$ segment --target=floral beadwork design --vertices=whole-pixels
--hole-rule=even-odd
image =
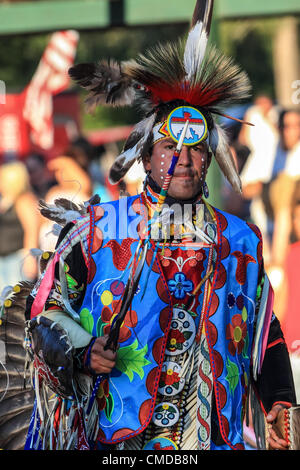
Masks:
[[[105,410],[104,411],[107,419],[111,422],[111,416],[113,412],[114,408],[114,400],[112,395],[109,390],[109,383],[107,379],[103,379],[99,386],[99,388],[96,397],[97,402],[99,411]]]
[[[155,424],[156,425],[160,427],[167,427],[171,426],[177,422],[179,418],[179,412],[178,408],[170,403],[166,402],[163,402],[155,407],[154,413],[152,419]]]
[[[174,307],[173,312],[173,317],[170,328],[167,342],[166,349],[167,354],[172,355],[177,355],[182,353],[186,351],[191,346],[196,334],[195,322],[192,316],[186,311],[182,309]]]
[[[96,398],[98,405],[98,407],[100,411],[104,409],[106,406],[106,400],[109,395],[109,384],[107,379],[105,379],[100,383]]]
[[[119,312],[120,306],[121,305],[119,301],[113,300],[110,307],[108,306],[104,306],[101,313],[101,321],[103,328],[103,335],[108,335],[110,331],[112,323],[114,319]],[[125,342],[131,336],[131,332],[130,328],[136,327],[137,323],[137,313],[132,310],[127,313],[120,329],[119,342]]]
[[[168,281],[169,290],[173,294],[176,299],[183,299],[187,293],[193,291],[193,282],[187,279],[184,273],[179,272],[174,275],[174,278]]]
[[[178,330],[171,330],[168,338],[167,347],[168,351],[174,351],[183,349],[183,344],[185,343],[186,339],[185,335]]]
[[[245,343],[245,339],[247,335],[247,324],[243,320],[242,315],[238,314],[233,315],[231,323],[227,325],[226,332],[226,337],[229,341],[228,348],[231,355],[240,354],[242,353]]]
[[[177,363],[173,362],[167,362],[163,364],[163,368],[161,374],[159,384],[159,388],[158,390],[162,395],[171,396],[178,394],[184,387],[185,381],[180,375],[181,367]]]

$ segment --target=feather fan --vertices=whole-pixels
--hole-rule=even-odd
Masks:
[[[22,450],[24,446],[34,402],[34,392],[30,384],[30,372],[26,370],[24,376],[25,356],[25,351],[23,346],[24,338],[25,316],[24,316],[26,300],[33,287],[33,283],[29,282],[21,282],[14,287],[13,292],[6,300],[11,300],[11,306],[4,308],[3,322],[0,328],[0,342],[5,348],[1,351],[0,368],[0,448],[7,450]],[[24,378],[28,386],[24,389]]]

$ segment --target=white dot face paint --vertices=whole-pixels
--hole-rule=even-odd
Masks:
[[[163,160],[165,158],[165,154],[162,154],[161,157]],[[161,165],[164,165],[166,163],[163,161],[161,161]],[[160,177],[162,181],[164,178],[163,176]],[[163,169],[159,170],[162,172],[163,172]]]

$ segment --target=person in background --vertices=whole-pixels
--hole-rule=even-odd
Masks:
[[[260,95],[254,100],[254,104],[246,112],[244,118],[247,122],[254,124],[254,126],[249,126],[243,125],[239,137],[239,141],[250,149],[250,154],[244,167],[241,173],[241,178],[243,186],[243,197],[251,203],[249,207],[251,220],[260,227],[264,241],[264,252],[265,262],[268,263],[270,258],[270,244],[268,234],[268,219],[262,196],[262,192],[263,184],[269,182],[276,147],[278,140],[278,110],[271,98],[265,95]]]
[[[297,403],[300,403],[300,307],[300,284],[299,277],[300,255],[300,199],[297,199],[293,205],[291,212],[291,242],[287,249],[285,261],[281,269],[282,275],[282,281],[280,284],[280,295],[277,296],[281,299],[281,324],[290,356],[294,379],[297,399]]]
[[[30,184],[35,194],[38,199],[43,199],[52,186],[56,185],[56,182],[53,176],[49,170],[47,166],[47,161],[45,157],[41,154],[33,153],[26,158],[25,163],[30,179]]]
[[[255,152],[258,146],[261,148],[267,147],[270,140],[277,137],[278,133],[277,125],[278,121],[278,110],[273,101],[269,96],[263,94],[257,96],[254,100],[253,105],[248,108],[244,117],[245,121],[255,124],[255,126],[242,125],[239,135],[239,139],[240,143],[247,146],[251,152]]]
[[[223,204],[223,208],[224,210],[245,220],[250,220],[250,213],[249,208],[250,204],[248,200],[244,198],[242,194],[237,194],[228,183],[224,177],[221,193]],[[250,154],[250,150],[248,146],[242,143],[241,144],[240,135],[241,124],[234,123],[225,129],[230,140],[230,146],[232,154],[234,158],[238,173],[241,174]]]
[[[110,200],[110,194],[105,179],[105,175],[101,165],[101,160],[105,154],[105,149],[102,145],[96,148],[83,136],[80,136],[72,141],[66,152],[66,155],[74,159],[81,168],[90,176],[92,184],[92,190],[93,194],[98,194],[102,202]]]
[[[74,203],[80,204],[84,201],[88,201],[92,195],[92,181],[90,176],[71,156],[59,156],[49,161],[47,167],[55,175],[56,185],[52,186],[45,196],[44,201],[48,204],[53,204],[56,199],[61,198],[65,198],[70,200]],[[40,229],[39,240],[41,249],[51,251],[55,248],[56,240],[56,236],[52,233],[53,224],[44,219]]]
[[[285,251],[288,227],[283,228],[280,219],[286,220],[284,213],[280,208],[289,206],[289,202],[285,201],[287,194],[280,192],[276,189],[277,185],[281,186],[281,181],[279,178],[288,176],[295,179],[300,173],[300,115],[298,111],[293,109],[281,111],[278,122],[278,127],[279,133],[277,139],[269,142],[267,147],[263,151],[258,147],[256,152],[250,159],[250,165],[246,165],[246,169],[242,174],[242,179],[244,186],[243,193],[246,198],[259,198],[263,205],[264,214],[266,215],[266,223],[263,232],[264,240],[269,250],[265,260],[268,265],[280,264],[285,256]],[[275,229],[275,219],[274,210],[276,213],[277,224]],[[278,237],[275,232],[280,228],[280,234]],[[283,183],[283,189],[288,189],[288,186]],[[252,183],[247,184],[250,178],[251,173]],[[278,184],[274,182],[279,180]]]
[[[16,284],[20,279],[34,280],[37,275],[37,263],[35,258],[29,254],[29,250],[33,248],[39,248],[38,237],[40,222],[40,216],[36,208],[37,204],[36,198],[30,186],[29,176],[25,166],[21,161],[6,163],[0,167],[0,291],[4,286]]]
[[[274,219],[274,231],[271,249],[272,257],[272,263],[269,267],[269,273],[272,280],[275,293],[275,303],[277,315],[281,322],[291,359],[298,401],[300,400],[300,357],[299,353],[300,339],[300,313],[299,309],[300,301],[299,294],[300,290],[299,275],[300,253],[300,112],[295,108],[282,113],[280,121],[284,155],[286,155],[286,160],[284,168],[270,185],[269,197]]]
[[[284,267],[289,245],[291,241],[292,231],[292,211],[299,192],[300,168],[300,114],[298,110],[284,110],[280,115],[279,126],[281,138],[278,147],[277,156],[274,166],[274,172],[275,176],[263,191],[265,204],[269,214],[270,226],[272,229],[272,236],[270,250],[270,259],[268,270],[270,276],[272,280],[275,291],[275,299],[277,306],[277,312],[279,317],[283,314],[284,306],[284,299],[282,285],[284,278]]]

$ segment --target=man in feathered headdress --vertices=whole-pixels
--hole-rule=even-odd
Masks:
[[[62,224],[71,221],[61,232],[58,246],[27,302],[28,338],[33,339],[36,403],[27,439],[26,448],[93,448],[140,450],[200,450],[245,449],[243,424],[249,407],[249,397],[259,448],[265,448],[264,413],[268,424],[275,420],[279,411],[296,401],[288,354],[279,323],[272,311],[273,291],[263,266],[261,236],[258,228],[212,207],[206,201],[209,192],[205,180],[211,159],[215,157],[221,169],[236,190],[242,189],[225,133],[215,120],[224,105],[249,96],[248,77],[229,59],[213,47],[207,47],[214,1],[197,1],[187,40],[159,46],[134,60],[121,63],[107,62],[76,65],[69,74],[90,93],[86,103],[92,108],[98,105],[128,106],[138,105],[144,117],[135,127],[110,172],[111,182],[118,183],[137,159],[143,161],[147,176],[142,194],[104,204],[90,204],[86,213],[78,217],[74,205],[66,212],[65,201],[57,201],[56,206],[42,206],[42,213]],[[41,391],[48,387],[58,393],[52,411],[42,405]],[[287,449],[288,443],[269,429],[269,442],[272,448]]]

